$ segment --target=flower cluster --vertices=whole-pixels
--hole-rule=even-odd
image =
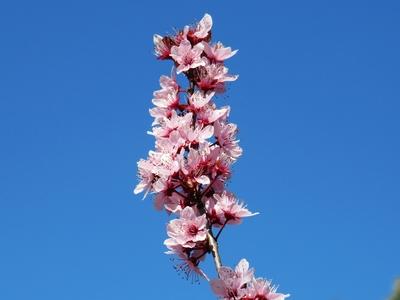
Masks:
[[[169,222],[167,229],[168,238],[164,243],[168,249],[167,253],[176,255],[181,262],[176,267],[188,277],[194,274],[207,277],[198,265],[208,253],[213,254],[218,272],[223,272],[218,251],[218,238],[227,224],[239,224],[243,218],[255,215],[230,192],[226,189],[226,182],[231,175],[232,164],[241,156],[242,150],[236,137],[238,126],[228,121],[230,110],[228,106],[218,108],[214,101],[217,95],[224,92],[227,83],[236,80],[239,76],[229,74],[224,62],[237,52],[219,42],[211,43],[212,17],[207,14],[194,26],[186,26],[171,36],[154,35],[155,54],[159,60],[172,60],[173,68],[170,76],[160,76],[160,89],[154,92],[152,102],[155,106],[150,109],[150,114],[154,119],[152,130],[148,132],[155,137],[155,149],[150,151],[147,159],[141,159],[138,163],[139,183],[134,190],[135,194],[142,192],[155,194],[154,205],[157,210],[165,210],[168,214],[178,217]],[[255,278],[238,286],[255,287],[261,286]],[[176,77],[182,73],[187,79],[188,85],[183,87]],[[215,286],[226,281],[216,282],[213,286],[217,294],[226,298]],[[263,299],[254,297],[242,299]]]
[[[219,279],[215,279],[211,281],[211,286],[214,292],[220,299],[229,300],[283,300],[290,295],[281,294],[276,292],[276,287],[272,286],[270,281],[268,281],[262,278],[254,278],[254,269],[249,269],[249,263],[243,258],[238,264],[234,270],[228,267],[221,267],[219,270]]]

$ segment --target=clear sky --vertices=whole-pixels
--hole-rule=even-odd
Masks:
[[[239,125],[244,154],[235,166],[229,187],[254,210],[261,214],[225,231],[221,240],[222,259],[225,264],[234,265],[245,256],[257,270],[257,274],[271,279],[296,300],[324,299],[329,300],[383,300],[390,292],[394,279],[400,275],[400,37],[400,1],[315,0],[211,1],[16,1],[1,1],[0,11],[0,300],[51,300],[214,299],[207,284],[193,285],[177,276],[164,250],[166,215],[153,210],[151,200],[132,195],[136,180],[136,161],[153,148],[153,138],[146,134],[152,121],[148,113],[153,90],[158,89],[158,76],[170,72],[170,63],[156,61],[152,53],[152,33],[164,34],[200,19],[206,11],[214,17],[214,38],[240,51],[227,63],[233,73],[241,75],[218,104],[231,104],[231,120]]]

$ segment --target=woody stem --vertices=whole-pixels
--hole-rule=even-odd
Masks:
[[[208,237],[209,244],[211,249],[210,249],[214,259],[214,263],[216,268],[217,273],[219,274],[219,269],[221,268],[222,264],[217,241],[210,232],[212,230],[210,229],[207,235]]]
[[[218,276],[219,276],[219,269],[221,268],[222,264],[217,241],[214,237],[212,231],[212,226],[210,222],[208,222],[208,228],[207,237],[210,248],[214,261],[214,262]],[[200,196],[197,200],[198,204],[199,213],[207,215],[206,212],[204,205],[202,201],[203,196],[206,194],[213,184],[218,176],[216,176],[206,189]],[[187,92],[188,98],[194,93],[194,91],[195,83],[188,77],[187,78],[189,82],[189,89],[188,87]]]

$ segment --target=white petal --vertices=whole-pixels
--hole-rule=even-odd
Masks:
[[[204,175],[201,176],[194,179],[196,180],[196,181],[201,184],[206,185],[210,184],[210,180],[208,176]]]
[[[163,37],[157,34],[154,34],[153,37],[153,43],[156,45],[162,41]]]

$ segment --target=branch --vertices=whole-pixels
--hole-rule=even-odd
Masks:
[[[209,231],[207,235],[209,244],[210,244],[211,252],[213,256],[216,269],[219,277],[219,269],[220,269],[222,265],[221,258],[219,252],[218,244],[216,240],[213,236],[211,232],[211,229],[209,229]]]
[[[228,221],[229,220],[226,220],[223,225],[220,229],[215,238],[215,240],[218,240],[219,237],[226,225]]]
[[[214,261],[214,262],[218,276],[219,276],[219,270],[222,266],[221,257],[219,253],[219,249],[217,240],[214,237],[212,231],[212,224],[208,218],[202,199],[204,193],[197,200],[198,204],[202,204],[198,207],[199,211],[201,214],[205,214],[207,216],[208,224],[208,228],[207,237],[210,248]],[[219,231],[218,236],[220,233]]]

